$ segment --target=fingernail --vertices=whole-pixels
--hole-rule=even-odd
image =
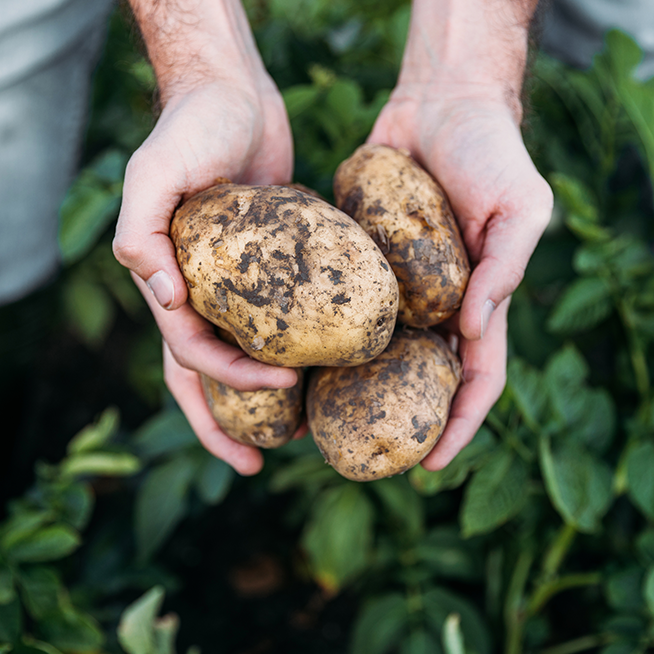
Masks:
[[[489,299],[484,304],[482,308],[481,315],[481,337],[482,339],[485,333],[491,316],[496,307],[495,303]]]
[[[174,301],[174,286],[171,277],[164,271],[159,271],[152,275],[146,283],[157,301],[163,308],[167,309],[171,307]]]

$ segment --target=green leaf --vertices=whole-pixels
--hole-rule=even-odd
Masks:
[[[57,574],[52,568],[40,566],[28,566],[22,570],[19,579],[22,599],[29,614],[37,620],[56,611],[59,605],[59,595],[62,589],[61,583]]]
[[[135,524],[137,553],[139,561],[146,561],[163,543],[186,513],[187,499],[189,489],[198,471],[197,461],[189,456],[177,456],[153,469],[139,488],[136,500],[135,515]]]
[[[476,472],[466,488],[460,518],[463,536],[467,538],[475,535],[489,532],[508,521],[520,512],[529,497],[525,490],[529,479],[527,466],[512,450],[501,448],[489,456],[482,468]]]
[[[412,630],[403,640],[400,649],[400,654],[442,654],[442,650],[440,645],[426,629],[420,627]]]
[[[270,490],[275,493],[288,491],[293,488],[304,486],[322,486],[332,481],[341,480],[340,475],[328,464],[316,449],[316,452],[309,455],[301,456],[274,471],[270,483]]]
[[[400,593],[391,593],[376,597],[365,604],[363,609],[357,617],[354,627],[351,654],[385,654],[396,646],[408,625],[408,613],[406,599]]]
[[[606,581],[605,588],[608,604],[617,611],[626,612],[639,612],[643,605],[643,594],[642,594],[644,574],[644,570],[638,566],[633,566],[609,575]]]
[[[105,153],[79,175],[69,190],[60,208],[59,242],[64,261],[68,266],[80,260],[89,252],[117,215],[120,204],[123,177],[127,158],[123,153],[112,150]]]
[[[552,356],[546,365],[544,380],[544,388],[550,400],[551,407],[559,423],[560,428],[572,425],[580,420],[583,416],[585,408],[585,398],[580,391],[589,371],[588,366],[578,350],[572,345],[567,345]]]
[[[177,409],[161,412],[145,423],[137,432],[134,437],[133,443],[139,455],[147,461],[162,455],[178,451],[185,448],[198,445],[198,439],[183,413]]]
[[[636,540],[636,547],[642,564],[649,567],[654,565],[654,528],[649,528],[641,533]]]
[[[443,628],[442,637],[443,647],[445,654],[465,654],[465,649],[463,635],[460,622],[460,615],[453,613],[446,618]]]
[[[544,436],[540,440],[540,462],[546,489],[551,501],[566,523],[583,532],[596,532],[600,527],[602,518],[610,506],[613,498],[612,489],[612,473],[606,463],[592,455],[581,444],[564,439],[553,447],[548,437]]]
[[[22,630],[22,624],[20,603],[17,598],[10,603],[0,605],[0,643],[10,643],[15,644]]]
[[[6,550],[10,549],[15,544],[33,534],[44,525],[52,521],[53,517],[51,511],[35,510],[21,510],[14,515],[0,526],[0,532],[2,535],[0,539],[0,548]]]
[[[643,589],[643,593],[647,607],[651,614],[654,615],[654,566],[651,566],[648,571],[645,577],[644,582]]]
[[[424,531],[424,509],[422,501],[405,477],[397,477],[381,479],[370,484],[370,488],[378,495],[382,502],[384,519],[395,526],[401,537],[412,541]]]
[[[584,183],[579,180],[562,173],[555,173],[549,176],[549,180],[551,184],[557,200],[562,203],[566,210],[581,217],[590,222],[597,222],[599,218],[599,214],[597,206],[597,201],[592,192]]]
[[[543,390],[543,377],[541,373],[519,358],[512,358],[509,362],[507,380],[507,384],[516,404],[528,427],[536,432],[542,420],[547,401],[547,397]]]
[[[617,425],[616,409],[612,397],[606,389],[584,389],[579,394],[583,409],[580,413],[579,420],[568,429],[568,438],[579,440],[591,450],[600,453],[604,453],[610,445],[614,437]]]
[[[11,570],[7,565],[0,563],[0,605],[5,605],[13,601],[15,595],[13,574]]]
[[[62,611],[49,615],[38,623],[38,629],[41,638],[64,652],[95,652],[101,647],[104,641],[104,636],[97,623],[90,616],[69,607]]]
[[[422,495],[431,496],[441,491],[459,487],[466,479],[471,471],[480,465],[496,446],[496,439],[488,427],[482,426],[473,439],[454,459],[447,467],[441,470],[430,472],[419,466],[414,467],[409,474],[409,480],[413,487]]]
[[[82,429],[68,444],[67,451],[70,454],[75,454],[100,449],[117,431],[119,424],[119,411],[114,407],[110,407],[103,412],[97,422]]]
[[[340,486],[323,491],[317,499],[301,539],[302,545],[307,554],[314,579],[320,584],[327,593],[335,593],[344,585],[368,566],[371,558],[373,508],[361,485],[353,483],[345,483]]]
[[[114,316],[114,303],[103,285],[96,283],[79,274],[70,279],[64,288],[64,305],[68,322],[85,344],[92,348],[97,348],[104,342],[113,324]]]
[[[454,527],[440,527],[432,529],[415,547],[415,555],[418,561],[425,563],[431,571],[440,577],[469,580],[478,579],[482,574],[482,566],[468,544],[459,537],[458,529]]]
[[[297,85],[284,90],[283,97],[289,117],[292,120],[304,112],[316,102],[320,91],[315,86],[305,85]]]
[[[141,462],[137,457],[129,453],[101,452],[83,452],[67,458],[61,464],[61,472],[64,477],[94,476],[98,475],[111,476],[126,476],[133,475],[141,469]]]
[[[650,519],[654,520],[654,473],[654,443],[646,440],[631,447],[627,456],[627,468],[628,490],[629,496],[636,506]]]
[[[61,520],[78,530],[82,530],[87,524],[91,516],[94,504],[94,495],[90,486],[86,483],[77,482],[61,490],[58,499],[58,505],[61,512]]]
[[[156,654],[175,654],[175,642],[179,626],[179,620],[177,616],[173,614],[169,614],[157,619],[154,626],[155,644],[155,650]]]
[[[461,629],[467,647],[478,654],[491,654],[491,643],[489,631],[482,617],[476,607],[468,600],[442,587],[437,587],[429,590],[423,594],[423,605],[426,619],[437,634],[441,635],[447,618],[453,613],[458,614],[461,619]]]
[[[155,586],[133,603],[126,608],[121,617],[118,629],[118,639],[121,646],[128,654],[157,654],[154,626],[159,612],[163,603],[165,592],[162,586]]]
[[[196,482],[196,488],[201,499],[207,504],[214,505],[222,501],[229,491],[234,474],[233,469],[223,461],[207,453],[205,461],[200,470]]]
[[[354,80],[348,79],[338,79],[329,90],[326,97],[326,102],[329,109],[332,113],[338,117],[341,124],[347,126],[358,118],[363,104],[363,93],[360,87]]]
[[[23,636],[21,645],[19,645],[15,650],[11,650],[16,654],[62,654],[61,651],[48,643],[40,641],[28,636]]]
[[[80,546],[81,540],[77,531],[64,525],[53,525],[41,529],[14,544],[11,548],[7,548],[7,557],[17,562],[41,562],[59,559],[69,555]]]
[[[612,313],[613,305],[610,287],[604,279],[598,277],[579,278],[568,286],[558,301],[548,320],[547,326],[550,331],[557,333],[579,333],[595,327]]]

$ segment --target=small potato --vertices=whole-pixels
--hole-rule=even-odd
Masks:
[[[448,318],[460,307],[470,273],[468,258],[459,229],[444,192],[438,183],[407,154],[386,146],[366,144],[357,149],[354,154],[340,165],[334,178],[334,191],[337,206],[357,221],[379,246],[391,265],[398,279],[400,294],[399,322],[416,327],[425,327],[437,324]]]
[[[461,378],[460,363],[443,338],[428,330],[398,329],[387,349],[373,361],[351,368],[321,368],[312,372],[307,393],[307,409],[309,428],[318,447],[327,461],[343,476],[356,481],[368,481],[398,474],[416,465],[431,451],[445,427],[451,402]]]
[[[295,189],[276,186],[247,186],[223,183],[196,195],[178,209],[171,224],[171,237],[176,247],[177,259],[188,286],[190,304],[205,318],[232,333],[240,346],[251,357],[268,364],[295,368],[320,365],[351,366],[370,360],[382,352],[392,337],[399,301],[397,280],[383,254],[361,227],[348,216],[322,200]]]
[[[293,436],[301,424],[303,411],[303,370],[298,368],[298,381],[295,386],[285,389],[266,389],[250,392],[238,391],[203,374],[200,374],[205,397],[216,422],[227,435],[238,442],[263,448],[277,448],[287,443]]]

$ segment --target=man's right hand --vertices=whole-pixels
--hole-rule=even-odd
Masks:
[[[122,204],[114,241],[114,253],[119,262],[130,269],[153,314],[165,341],[168,370],[182,368],[190,374],[166,374],[166,380],[172,393],[206,447],[245,475],[257,472],[263,461],[257,449],[230,443],[215,447],[217,426],[197,407],[207,408],[200,391],[198,371],[239,390],[291,387],[298,379],[294,370],[269,366],[250,359],[240,350],[215,338],[212,327],[187,304],[187,287],[179,269],[169,231],[171,217],[180,202],[211,186],[220,177],[251,184],[283,184],[291,180],[293,156],[290,127],[281,95],[265,70],[254,45],[245,14],[237,2],[193,2],[193,16],[183,11],[184,1],[173,6],[148,0],[132,0],[160,86],[163,111],[151,134],[131,158],[126,171]],[[180,23],[169,48],[170,31],[176,20]],[[219,42],[219,56],[213,51]]]

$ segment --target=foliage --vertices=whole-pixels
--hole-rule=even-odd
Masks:
[[[654,333],[654,264],[651,217],[654,168],[654,83],[632,77],[641,53],[627,36],[613,31],[590,71],[574,71],[542,55],[536,61],[531,91],[533,112],[524,131],[531,153],[556,193],[555,215],[513,300],[510,316],[510,357],[506,390],[473,441],[444,471],[427,472],[419,466],[406,475],[361,485],[344,479],[327,466],[309,438],[267,454],[266,471],[258,480],[239,480],[236,491],[271,506],[283,501],[284,519],[298,536],[293,557],[327,604],[349,596],[356,614],[349,639],[352,654],[435,654],[599,651],[603,654],[641,653],[654,646],[654,405],[651,375]],[[131,654],[171,653],[179,624],[174,616],[159,617],[165,587],[174,591],[169,605],[183,604],[184,580],[166,574],[166,557],[187,525],[221,520],[220,503],[235,482],[231,470],[200,447],[182,414],[164,398],[156,331],[126,272],[111,257],[109,242],[118,207],[124,162],[147,133],[147,104],[153,90],[151,69],[131,47],[120,17],[114,18],[106,63],[99,71],[85,166],[62,207],[60,241],[68,267],[62,281],[62,304],[69,329],[91,349],[100,350],[124,315],[135,325],[125,380],[157,412],[119,447],[110,443],[118,427],[112,411],[71,440],[66,457],[57,466],[39,464],[36,488],[11,504],[9,517],[0,526],[0,652],[72,652],[122,648]],[[294,130],[297,178],[328,196],[334,169],[367,135],[395,80],[408,20],[408,3],[280,0],[264,3],[247,4],[264,60],[283,91]],[[121,488],[132,504],[134,525],[116,563],[135,575],[110,590],[69,589],[67,579],[76,577],[65,563],[83,555],[82,536],[93,507],[93,477],[130,475]],[[115,643],[116,611],[102,614],[103,593],[125,610]],[[118,550],[118,538],[100,515],[98,530],[110,532],[108,548]],[[99,555],[88,547],[89,566],[98,565]]]

